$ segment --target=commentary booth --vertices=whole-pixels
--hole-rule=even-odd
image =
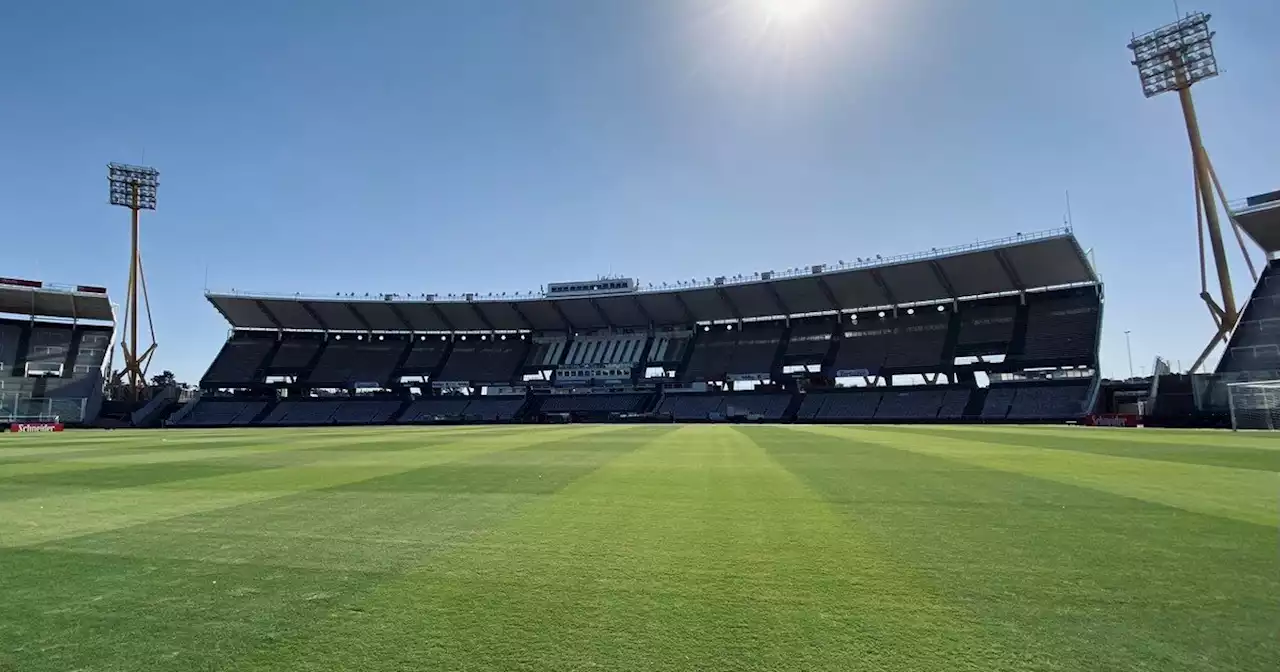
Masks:
[[[110,355],[115,322],[112,307],[105,288],[85,285],[64,286],[23,279],[0,278],[0,423],[5,429],[40,430],[92,422],[102,405],[104,380],[110,369]]]

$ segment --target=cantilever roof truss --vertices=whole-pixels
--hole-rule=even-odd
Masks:
[[[206,297],[234,327],[243,329],[417,331],[550,331],[659,326],[766,317],[775,315],[835,312],[959,299],[967,297],[1099,282],[1074,234],[1064,231],[1051,235],[1010,240],[1006,244],[982,246],[880,264],[825,270],[779,278],[581,298],[488,298],[424,300],[343,297],[319,298],[209,293]]]

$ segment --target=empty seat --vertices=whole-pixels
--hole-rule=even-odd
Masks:
[[[332,340],[327,343],[312,371],[308,374],[307,381],[314,385],[341,387],[352,387],[362,383],[383,386],[390,382],[396,366],[408,344],[402,340],[365,340],[348,338],[344,340]]]
[[[1090,363],[1096,358],[1098,333],[1099,304],[1096,296],[1067,296],[1029,299],[1027,330],[1021,359],[1032,361],[1047,361],[1067,363]]]
[[[396,400],[361,399],[345,401],[336,409],[332,417],[332,422],[339,424],[383,424],[389,421],[394,414],[401,406],[401,402]]]
[[[92,375],[96,372],[101,370],[111,346],[110,341],[110,332],[91,329],[82,332],[77,346],[73,367],[72,375],[76,377],[83,377]]]
[[[312,362],[323,343],[322,341],[313,339],[298,339],[294,340],[286,340],[281,343],[267,365],[269,369],[285,372],[295,372],[305,368]]]
[[[543,399],[540,409],[543,413],[633,413],[642,411],[651,396],[644,393],[626,393],[624,394],[578,394],[550,395]]]
[[[246,425],[265,408],[267,401],[249,401],[233,399],[203,398],[198,400],[192,410],[173,425],[187,427],[210,426]]]
[[[421,336],[413,342],[401,368],[401,373],[406,374],[429,375],[438,368],[447,348],[447,341],[433,336]]]
[[[835,330],[838,326],[833,322],[811,322],[793,325],[791,333],[784,354],[785,361],[789,364],[821,363],[830,350]]]
[[[70,327],[36,326],[32,328],[26,355],[26,375],[64,375],[64,370],[71,346],[73,333]]]
[[[1081,417],[1086,414],[1085,405],[1092,386],[1088,383],[1058,384],[1049,383],[1018,386],[1007,419],[1035,420],[1073,419]]]
[[[305,400],[290,401],[286,400],[279,403],[260,424],[267,425],[293,425],[293,426],[330,424],[333,417],[343,402],[330,400],[318,401]]]
[[[237,385],[258,382],[258,371],[274,344],[274,339],[258,338],[234,338],[225,343],[201,381],[207,384],[216,384]]]
[[[945,394],[945,390],[931,389],[897,390],[889,389],[883,391],[881,401],[874,414],[876,420],[896,421],[903,420],[922,420],[937,419]]]
[[[802,404],[802,413],[808,419],[819,421],[868,421],[874,418],[876,410],[881,400],[882,390],[876,389],[832,392],[809,392]]]
[[[457,341],[437,378],[442,381],[498,384],[511,382],[516,376],[523,360],[529,342],[517,339],[499,340],[475,340]]]

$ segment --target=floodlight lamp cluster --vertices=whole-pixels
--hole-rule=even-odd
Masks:
[[[137,209],[156,210],[158,182],[158,171],[152,168],[114,163],[109,163],[110,204]]]
[[[1138,68],[1144,95],[1149,98],[1168,92],[1186,88],[1198,82],[1218,75],[1219,71],[1212,45],[1213,32],[1208,27],[1210,15],[1198,12],[1189,14],[1183,19],[1132,39],[1129,45],[1134,54],[1133,64]]]

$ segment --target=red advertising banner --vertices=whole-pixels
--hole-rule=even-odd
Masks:
[[[44,284],[41,282],[21,279],[0,277],[0,284],[18,286],[32,288],[41,288]]]
[[[1135,414],[1093,414],[1085,417],[1085,424],[1092,426],[1127,427],[1135,427],[1139,426],[1139,416]]]
[[[21,432],[59,432],[64,431],[64,425],[59,422],[24,422],[20,423],[12,423],[9,430],[16,433]]]

